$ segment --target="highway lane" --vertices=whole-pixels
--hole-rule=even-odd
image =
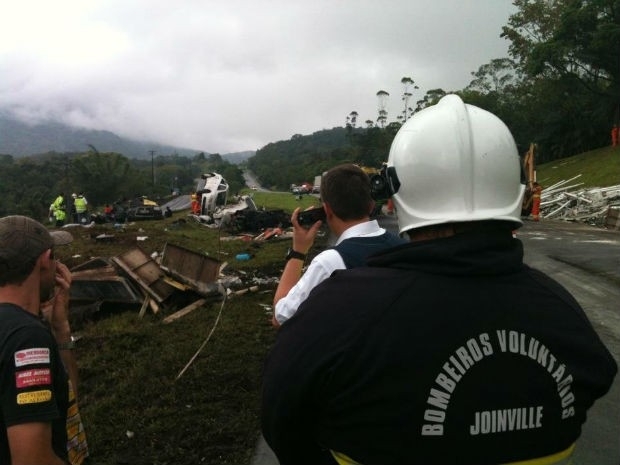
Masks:
[[[242,174],[246,183],[247,187],[253,188],[258,191],[265,192],[269,191],[269,189],[267,189],[260,185],[259,181],[256,177],[252,172],[248,170],[244,170]]]
[[[620,231],[608,230],[577,223],[558,221],[542,221],[540,222],[526,222],[516,235],[524,242],[525,263],[550,275],[570,291],[586,312],[593,326],[616,360],[620,364]],[[618,465],[620,461],[620,376],[617,376],[609,393],[595,404],[590,412],[574,457],[573,465]]]

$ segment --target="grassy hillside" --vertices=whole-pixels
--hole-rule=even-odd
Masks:
[[[580,187],[586,188],[599,187],[605,187],[620,184],[620,147],[613,147],[609,146],[587,152],[567,158],[544,164],[537,166],[537,180],[545,187],[550,186],[562,180],[567,180],[581,173],[580,177],[569,184],[583,183]]]
[[[74,335],[81,335],[76,352],[80,374],[80,403],[93,465],[130,465],[249,464],[260,432],[259,424],[261,373],[264,357],[273,343],[275,332],[270,323],[271,305],[276,284],[273,279],[281,274],[290,239],[273,238],[267,241],[249,241],[206,227],[188,219],[185,211],[176,213],[170,219],[131,223],[123,230],[116,230],[111,223],[91,228],[73,227],[74,243],[57,249],[58,258],[71,268],[93,257],[110,258],[139,246],[147,255],[162,252],[166,243],[176,244],[228,263],[223,272],[227,277],[238,277],[240,281],[233,289],[243,289],[256,285],[259,290],[241,295],[230,295],[225,302],[212,302],[169,324],[164,324],[162,319],[197,299],[195,295],[177,296],[156,314],[149,311],[140,319],[138,305],[110,304],[83,320],[76,311],[72,319]],[[255,199],[260,207],[292,209],[311,205],[318,199],[306,195],[299,201],[290,193],[272,194],[255,192]],[[210,339],[180,379],[176,378],[212,332]],[[327,238],[323,234],[310,252],[311,256],[321,251]],[[240,261],[234,258],[241,252],[250,253],[252,260]],[[99,234],[113,235],[112,240],[96,241]],[[145,236],[146,240],[138,241],[137,236]]]

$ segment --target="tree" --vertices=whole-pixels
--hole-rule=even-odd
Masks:
[[[520,10],[509,18],[508,25],[503,27],[502,37],[508,38],[511,42],[509,52],[512,57],[519,61],[525,73],[532,77],[561,78],[568,78],[592,95],[604,95],[608,102],[608,111],[617,113],[620,99],[620,25],[620,4],[615,0],[515,0],[514,3]]]
[[[209,163],[218,164],[223,162],[222,156],[218,153],[213,153],[209,155],[207,160],[208,160]]]
[[[422,99],[416,102],[416,112],[421,110],[425,108],[436,104],[441,98],[447,94],[442,88],[428,90]]]
[[[387,98],[389,97],[389,93],[383,90],[379,90],[376,94],[378,101],[378,115],[377,122],[381,128],[384,128],[387,121],[387,116],[388,114],[386,109],[387,103]]]
[[[516,62],[508,58],[492,59],[489,63],[480,66],[477,71],[470,74],[475,77],[466,88],[468,90],[473,90],[485,93],[493,92],[498,93],[502,93],[510,86],[518,85],[522,79],[521,74]]]
[[[607,144],[609,127],[620,118],[620,5],[617,0],[515,0],[518,11],[509,18],[508,25],[503,28],[502,36],[510,40],[509,54],[515,61],[518,71],[516,77],[520,84],[504,86],[496,101],[506,116],[508,106],[521,109],[521,115],[508,115],[508,120],[517,118],[510,127],[513,133],[529,134],[539,144],[541,159],[549,160],[564,157]]]
[[[383,110],[379,110],[379,115],[377,119],[377,123],[382,129],[386,127],[385,126],[387,121],[387,111]]]
[[[356,111],[352,111],[349,116],[350,116],[350,118],[349,120],[352,127],[355,128],[356,126],[357,119],[358,115],[358,112]]]
[[[137,173],[133,173],[129,160],[122,155],[115,153],[98,153],[90,152],[73,159],[71,165],[73,177],[77,182],[72,187],[74,191],[83,191],[92,205],[101,205],[126,195],[133,195],[139,192],[133,192],[134,188],[145,189],[141,184],[136,183],[140,178]]]
[[[409,77],[404,77],[400,79],[404,87],[403,95],[402,95],[401,99],[404,103],[404,109],[402,113],[402,118],[403,123],[407,121],[409,117],[413,114],[413,110],[409,107],[409,100],[413,94],[409,90],[409,86],[413,86],[414,89],[418,89],[418,86],[414,85],[415,84],[413,79]]]

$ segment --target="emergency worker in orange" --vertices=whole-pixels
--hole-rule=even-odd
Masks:
[[[534,181],[532,191],[532,208],[531,213],[534,221],[540,221],[540,206],[541,200],[542,186],[538,183]]]
[[[191,209],[193,214],[195,215],[199,215],[200,213],[200,203],[198,198],[198,194],[196,192],[192,192],[191,197]]]

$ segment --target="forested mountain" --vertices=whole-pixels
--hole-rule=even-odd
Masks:
[[[255,155],[256,151],[243,151],[241,152],[237,152],[221,154],[222,158],[226,161],[230,163],[238,165],[245,162],[246,160]]]
[[[142,142],[120,137],[109,131],[98,131],[90,129],[76,128],[59,123],[51,121],[34,125],[30,125],[4,115],[0,115],[0,153],[19,157],[50,152],[82,152],[93,146],[99,152],[111,152],[120,153],[130,158],[151,158],[150,151],[154,150],[157,154],[166,155],[175,153],[186,156],[192,156],[201,151],[186,148],[176,147],[148,142]]]
[[[282,190],[288,189],[291,183],[299,184],[313,181],[315,176],[340,163],[355,163],[366,166],[377,167],[387,160],[390,145],[398,127],[394,126],[384,129],[377,127],[362,129],[349,126],[315,132],[310,135],[294,135],[290,140],[271,143],[258,150],[255,156],[248,160],[248,168],[257,176],[264,187]]]

